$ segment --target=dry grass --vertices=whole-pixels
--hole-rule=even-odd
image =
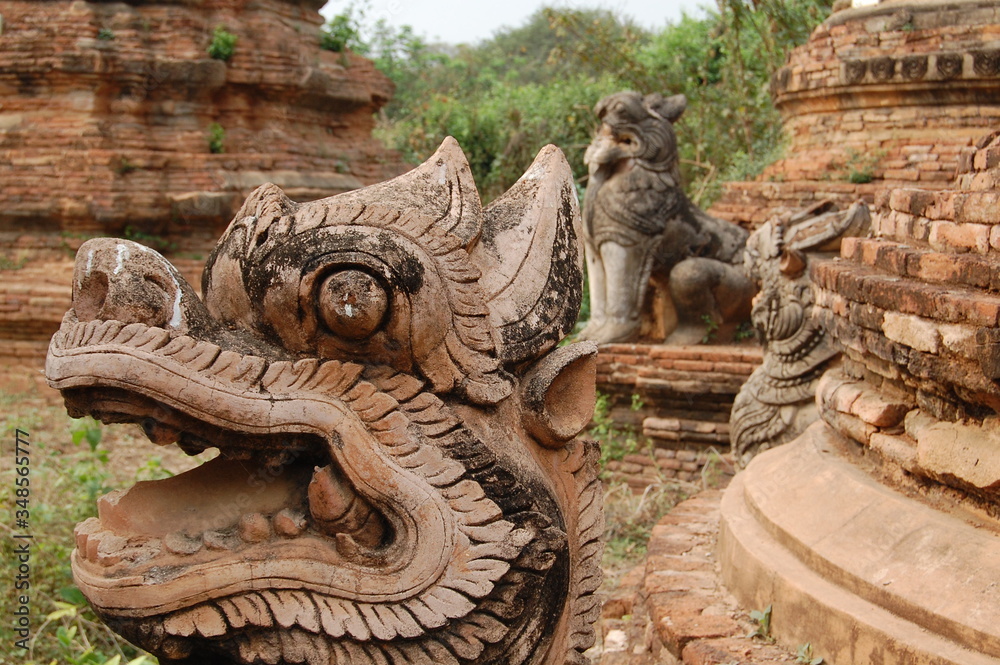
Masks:
[[[625,483],[617,483],[606,486],[604,506],[606,523],[605,536],[605,551],[603,561],[606,589],[616,588],[619,578],[644,560],[652,527],[678,503],[687,497],[698,488],[688,483],[662,482],[649,485],[643,493],[637,494]]]

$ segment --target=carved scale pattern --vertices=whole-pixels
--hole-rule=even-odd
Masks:
[[[217,345],[142,324],[91,321],[57,333],[52,346],[55,357],[85,347],[88,353],[125,350],[172,360],[206,378],[240,384],[245,391],[273,394],[326,394],[347,404],[400,467],[417,473],[446,498],[459,529],[470,544],[452,559],[440,580],[414,598],[394,603],[367,603],[310,592],[270,589],[219,599],[168,615],[163,621],[161,639],[200,637],[235,642],[244,663],[379,664],[435,663],[449,665],[477,661],[486,646],[502,640],[525,608],[511,598],[529,576],[543,575],[553,564],[552,537],[540,538],[549,520],[533,510],[514,477],[497,466],[497,458],[476,440],[436,395],[423,391],[423,382],[385,367],[366,370],[358,364],[311,359],[268,363],[261,358],[221,351]],[[600,582],[600,485],[581,453],[567,462],[581,487],[581,525],[586,542],[576,574],[579,592],[574,602],[574,646],[582,650],[593,644],[592,618],[600,606],[593,594]],[[491,494],[502,494],[519,509],[520,529],[506,519],[498,505],[485,495],[478,478],[488,475]],[[444,454],[450,451],[465,451],[461,462]],[[281,627],[282,631],[253,630]]]

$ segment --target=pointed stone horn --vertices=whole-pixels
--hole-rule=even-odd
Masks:
[[[486,208],[481,237],[469,254],[482,273],[480,285],[485,293],[501,360],[506,366],[538,357],[571,331],[577,319],[582,296],[582,253],[578,242],[581,234],[579,209],[571,169],[562,152],[550,144],[542,149],[526,173],[504,194]]]
[[[400,210],[416,209],[437,219],[436,226],[456,236],[467,246],[476,240],[479,234],[482,216],[482,205],[467,158],[456,140],[449,135],[429,159],[412,170],[393,179],[334,197],[340,203],[351,203],[356,201],[361,204],[379,203]]]

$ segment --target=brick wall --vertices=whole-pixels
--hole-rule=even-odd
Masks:
[[[927,487],[955,488],[993,514],[1000,514],[1000,420],[1000,241],[1000,132],[994,132],[960,155],[959,176],[951,189],[940,191],[903,187],[879,194],[873,225],[875,238],[844,240],[840,260],[817,264],[812,271],[821,319],[845,351],[842,371],[825,375],[818,398],[823,418],[831,427],[874,452],[887,475],[902,483],[917,477]]]
[[[628,482],[638,488],[665,478],[689,481],[700,480],[705,464],[710,463],[729,468],[729,416],[735,396],[746,379],[762,361],[762,350],[753,346],[676,346],[633,344],[607,344],[600,346],[597,369],[597,390],[609,397],[611,418],[618,424],[630,426],[650,441],[649,449],[609,464],[612,477]],[[633,409],[633,394],[641,405]]]
[[[801,208],[828,197],[845,204],[860,198],[872,204],[876,191],[885,186],[917,186],[929,190],[946,188],[954,177],[962,149],[1000,123],[1000,8],[993,2],[971,0],[959,4],[943,2],[895,2],[837,12],[813,32],[807,44],[792,51],[787,64],[772,79],[772,91],[789,143],[785,158],[767,167],[755,183],[729,183],[721,199],[710,212],[753,229],[781,208]],[[871,177],[870,183],[851,183],[864,173]]]

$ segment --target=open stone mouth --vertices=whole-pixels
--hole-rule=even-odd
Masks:
[[[116,490],[98,500],[99,516],[77,525],[75,563],[77,580],[90,588],[92,598],[112,612],[116,609],[115,586],[168,585],[186,569],[204,567],[216,595],[223,596],[246,587],[246,570],[254,565],[271,566],[276,579],[296,579],[297,588],[327,588],[327,566],[347,566],[391,575],[396,544],[392,524],[374,507],[357,494],[330,451],[343,448],[337,421],[350,420],[349,413],[381,425],[381,433],[398,435],[401,423],[386,416],[400,404],[360,379],[362,366],[336,361],[273,361],[223,350],[215,344],[153,326],[115,321],[76,321],[72,310],[51,343],[47,372],[53,385],[62,390],[71,416],[90,414],[106,422],[138,422],[152,442],[162,445],[175,443],[189,455],[217,446],[221,455],[190,471],[163,480],[139,482],[128,490]],[[150,599],[145,610],[152,614],[184,606],[184,590]],[[415,396],[423,384],[399,374],[391,382],[398,395]],[[303,560],[320,567],[313,580],[293,567]],[[285,573],[273,562],[275,546],[281,547],[281,559],[292,562]],[[183,374],[182,395],[170,395],[169,385]],[[130,597],[129,614],[142,614],[142,603]]]

